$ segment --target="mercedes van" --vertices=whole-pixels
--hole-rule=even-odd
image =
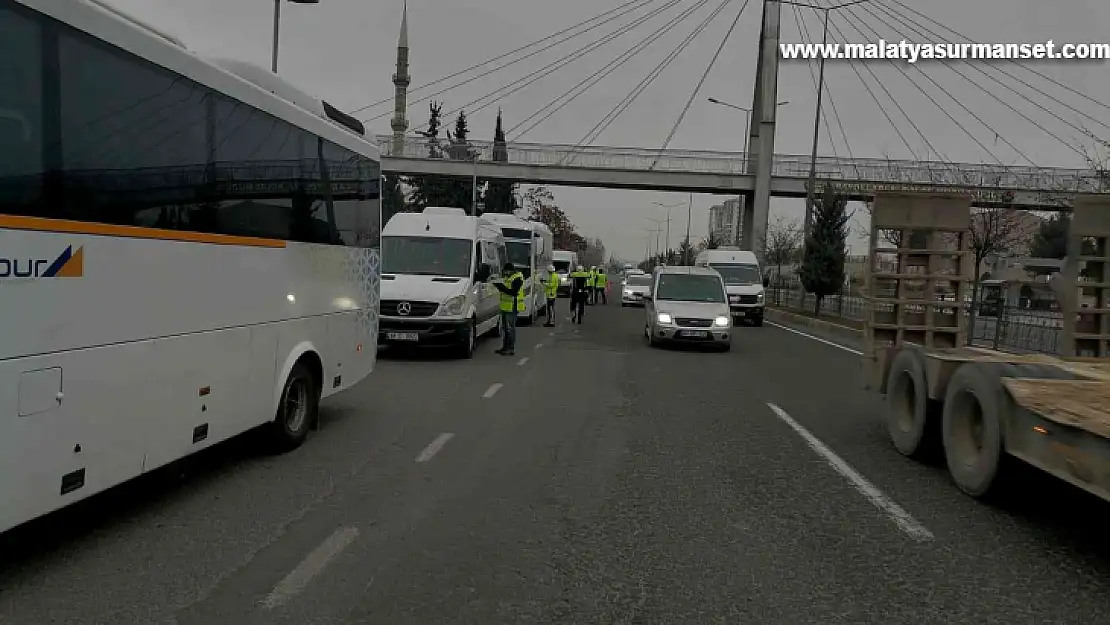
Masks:
[[[524,309],[519,312],[520,323],[529,324],[547,307],[543,286],[549,262],[543,248],[544,240],[536,235],[541,233],[537,225],[550,232],[541,223],[532,222],[508,213],[486,213],[481,217],[500,229],[504,239],[508,260],[524,277]]]
[[[463,358],[472,358],[479,337],[499,331],[499,293],[492,282],[508,259],[501,229],[483,218],[470,216],[461,208],[429,207],[418,213],[401,212],[394,215],[382,230],[382,270],[379,345],[436,345],[453,347]]]
[[[695,265],[712,268],[720,274],[724,281],[729,298],[729,304],[734,323],[745,321],[760,327],[764,321],[765,288],[770,282],[763,277],[757,258],[753,252],[726,248],[720,248],[699,252]]]
[[[553,263],[560,278],[560,284],[558,288],[558,296],[569,296],[572,285],[569,276],[570,273],[574,271],[578,265],[578,254],[572,251],[562,250],[554,250],[552,255],[553,259]]]

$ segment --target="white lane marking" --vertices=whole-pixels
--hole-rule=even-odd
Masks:
[[[276,608],[304,590],[307,586],[327,565],[356,539],[359,533],[355,527],[342,527],[337,530],[310,553],[283,579],[278,583],[262,602],[262,606],[267,609]]]
[[[542,343],[537,343],[534,348],[535,349],[539,349],[544,347],[544,344]]]
[[[824,458],[836,471],[849,480],[854,487],[876,506],[886,513],[902,531],[918,542],[932,541],[935,537],[929,530],[895,502],[887,496],[782,409],[769,401],[766,405],[784,422],[797,432],[811,448]]]
[[[529,360],[529,357],[522,357],[517,363],[518,366],[522,366],[526,364]]]
[[[554,331],[553,331],[549,333],[549,336],[553,337],[556,336],[556,332]]]
[[[454,433],[443,433],[436,438],[426,447],[425,447],[415,459],[415,462],[420,463],[426,462],[430,460],[444,447],[446,443],[454,437]]]
[[[766,321],[767,324],[775,327],[810,339],[845,351],[857,355],[862,355],[861,351],[839,344],[829,340],[806,333],[777,323]]]
[[[486,390],[482,397],[487,399],[492,397],[503,387],[503,383],[494,383]]]

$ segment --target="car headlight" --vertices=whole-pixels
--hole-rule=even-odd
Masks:
[[[633,293],[631,289],[624,289],[623,291],[623,295],[627,296],[631,296]]]
[[[730,319],[726,316],[717,316],[714,321],[714,325],[717,327],[728,327],[730,323]]]
[[[672,315],[665,313],[657,313],[657,319],[658,323],[665,324],[671,324],[673,320]]]
[[[463,314],[466,303],[466,295],[458,295],[448,299],[441,304],[436,314],[438,316],[459,316]]]
[[[764,303],[765,295],[765,294],[762,290],[761,292],[757,294],[756,299],[757,304],[761,304]]]

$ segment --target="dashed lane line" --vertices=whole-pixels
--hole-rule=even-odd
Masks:
[[[429,461],[454,437],[454,433],[443,433],[436,438],[426,447],[425,447],[415,459],[415,462],[422,463]]]
[[[522,366],[526,364],[529,360],[529,357],[522,357],[517,363],[518,366]]]
[[[825,459],[833,468],[850,482],[852,486],[892,519],[899,529],[918,542],[932,541],[935,537],[929,530],[850,465],[794,419],[784,410],[775,404],[768,401],[767,405],[777,417],[792,428],[811,448]]]
[[[302,592],[315,577],[356,539],[359,533],[355,527],[340,527],[310,553],[284,578],[280,581],[264,599],[261,604],[264,609],[273,609],[282,605],[295,596]]]
[[[486,399],[491,398],[503,387],[503,383],[494,383],[486,390],[482,397]]]

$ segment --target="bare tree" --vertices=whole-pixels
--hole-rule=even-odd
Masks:
[[[763,243],[764,257],[769,265],[774,265],[776,269],[775,275],[777,281],[781,273],[781,265],[798,262],[802,248],[803,232],[799,220],[779,216],[768,226]]]
[[[1010,254],[1016,246],[1027,245],[1036,230],[1025,212],[1002,206],[977,209],[973,212],[969,234],[969,246],[973,262],[972,297],[969,314],[969,323],[973,329],[978,309],[982,262],[988,257]],[[969,341],[973,333],[969,333]]]

